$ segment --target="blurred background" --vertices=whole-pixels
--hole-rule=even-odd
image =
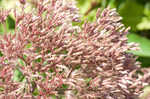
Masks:
[[[126,27],[131,27],[130,33],[128,35],[128,42],[135,42],[139,44],[140,48],[140,50],[138,51],[133,51],[132,53],[138,56],[138,58],[137,60],[141,62],[143,68],[144,67],[150,67],[150,0],[75,0],[77,1],[77,5],[80,9],[80,14],[82,15],[81,20],[85,20],[85,19],[89,21],[93,21],[95,20],[96,12],[98,8],[101,8],[101,10],[109,6],[111,8],[116,8],[117,11],[123,19],[122,21],[124,25],[125,24]],[[15,7],[18,0],[0,0],[0,7],[3,8],[8,9],[13,8]],[[12,15],[8,15],[10,16],[7,19],[6,24],[7,32],[13,32],[13,31],[15,27],[15,20]],[[0,25],[0,34],[3,34],[5,31],[4,27],[1,23]],[[31,2],[33,0],[26,0]],[[149,88],[145,90],[150,90],[150,88]],[[144,99],[146,98],[141,98]],[[30,7],[29,9],[31,9]]]

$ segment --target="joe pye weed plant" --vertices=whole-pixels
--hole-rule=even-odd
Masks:
[[[127,51],[138,50],[137,44],[127,42],[127,36],[129,28],[125,28],[121,22],[121,18],[118,14],[115,9],[111,9],[107,8],[102,11],[99,8],[96,15],[96,21],[90,22],[85,21],[81,27],[73,24],[80,23],[80,16],[75,2],[71,0],[33,0],[32,4],[34,8],[29,12],[24,11],[24,10],[28,4],[25,0],[20,0],[21,6],[21,11],[10,9],[8,11],[3,9],[0,10],[0,21],[3,25],[9,13],[14,13],[15,21],[15,28],[14,33],[6,33],[1,35],[0,44],[1,57],[0,58],[0,95],[1,99],[22,99],[26,98],[31,99],[49,99],[54,96],[58,99],[65,96],[65,99],[138,99],[145,85],[149,85],[149,75],[148,69],[141,69],[140,64],[136,61],[136,57]]]

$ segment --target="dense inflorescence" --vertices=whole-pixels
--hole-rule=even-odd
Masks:
[[[95,22],[85,22],[82,27],[77,26],[72,24],[80,22],[78,11],[75,5],[75,2],[68,0],[38,0],[33,2],[34,8],[31,12],[25,12],[23,9],[26,4],[25,0],[20,0],[22,6],[22,10],[20,13],[14,10],[14,14],[16,21],[14,33],[8,33],[1,36],[0,45],[0,50],[2,54],[0,58],[0,89],[1,87],[0,96],[2,98],[12,98],[22,99],[26,97],[33,99],[48,99],[54,95],[56,96],[56,98],[66,97],[66,99],[137,99],[141,92],[143,87],[149,83],[148,81],[149,75],[142,77],[141,73],[147,70],[140,70],[140,64],[136,61],[136,57],[127,51],[134,50],[138,49],[136,44],[127,42],[127,36],[129,28],[126,29],[121,22],[121,17],[116,13],[115,9],[106,8],[101,14],[100,10],[97,11],[96,20]],[[5,16],[9,16],[4,13],[4,16],[2,13],[0,19],[2,21],[6,20]]]

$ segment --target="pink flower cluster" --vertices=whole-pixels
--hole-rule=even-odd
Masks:
[[[80,21],[78,13],[78,9],[73,1],[69,0],[37,0],[32,4],[35,8],[30,12],[26,12],[23,10],[19,13],[14,10],[15,19],[16,17],[15,33],[8,33],[1,36],[0,43],[0,50],[2,54],[0,58],[0,97],[3,99],[17,99],[28,99],[49,99],[54,96],[58,99],[64,97],[67,99],[137,99],[141,92],[143,87],[149,84],[148,80],[149,76],[140,75],[141,72],[145,73],[146,71],[140,69],[140,66],[138,62],[136,62],[136,57],[126,51],[133,50],[138,50],[137,45],[133,43],[128,43],[126,35],[127,35],[128,31],[121,22],[121,18],[118,14],[115,9],[106,8],[101,14],[100,10],[97,11],[96,20],[95,22],[85,22],[82,27],[72,24],[81,22]],[[0,19],[2,23],[6,18],[4,17],[8,16],[8,13],[1,11]],[[25,0],[19,0],[24,7],[26,4]]]

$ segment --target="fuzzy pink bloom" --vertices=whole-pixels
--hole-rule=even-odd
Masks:
[[[17,97],[17,99],[22,99],[27,97],[32,99],[36,98],[37,99],[49,99],[53,94],[58,98],[64,96],[68,99],[136,99],[142,91],[142,88],[149,83],[147,79],[148,79],[149,75],[142,76],[136,71],[140,71],[145,73],[148,71],[140,70],[140,64],[136,61],[136,57],[126,51],[130,50],[134,50],[138,49],[136,44],[132,43],[128,45],[126,34],[127,36],[128,31],[121,22],[121,17],[117,14],[115,9],[106,8],[102,13],[98,10],[96,17],[96,21],[91,23],[89,22],[85,22],[82,27],[72,25],[73,22],[80,22],[78,13],[78,9],[75,5],[75,2],[67,0],[38,0],[34,1],[35,9],[32,11],[27,13],[23,10],[20,14],[15,11],[14,12],[16,19],[15,34],[7,34],[3,35],[0,41],[0,50],[3,55],[0,59],[0,88],[4,89],[0,93],[0,97]]]

